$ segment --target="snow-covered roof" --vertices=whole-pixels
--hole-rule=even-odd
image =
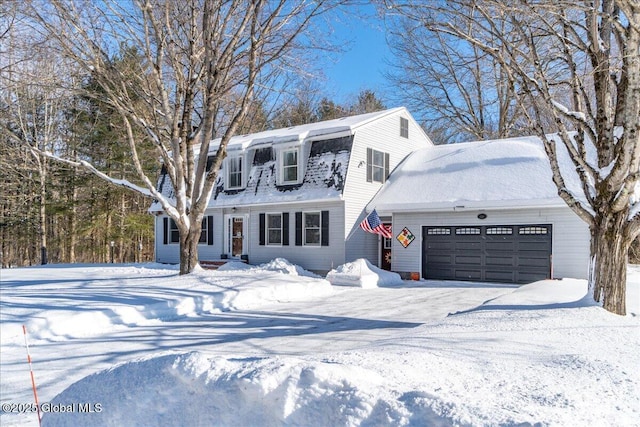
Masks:
[[[352,146],[353,137],[344,137],[312,142],[309,156],[304,169],[304,177],[302,183],[297,185],[277,185],[276,178],[277,162],[271,151],[272,157],[258,162],[255,158],[250,168],[246,188],[239,190],[224,191],[224,186],[225,173],[220,173],[217,178],[208,207],[218,207],[248,205],[324,200],[341,200]],[[267,154],[271,148],[266,148]]]
[[[233,136],[227,146],[228,151],[243,150],[263,145],[280,144],[292,144],[301,143],[303,140],[335,134],[339,136],[352,133],[359,127],[388,115],[394,114],[400,111],[406,111],[406,107],[398,107],[377,112],[358,115],[319,122],[271,130],[250,134]],[[212,141],[209,152],[215,152],[219,146],[220,138]]]
[[[379,193],[368,205],[368,210],[376,209],[380,213],[411,211],[464,209],[496,209],[506,207],[520,207],[565,206],[553,182],[549,162],[540,139],[536,137],[522,137],[499,140],[473,142],[435,146],[419,150],[411,154],[391,175]],[[568,174],[567,187],[581,193],[578,181]],[[567,156],[560,155],[561,170],[573,169]]]
[[[346,136],[339,138],[332,138],[310,142],[309,154],[304,169],[304,176],[300,184],[290,185],[280,185],[276,182],[277,164],[274,151],[270,146],[264,147],[255,147],[262,153],[254,155],[252,163],[247,166],[247,180],[246,185],[243,189],[225,190],[225,180],[224,165],[216,180],[209,203],[209,207],[218,207],[254,205],[262,205],[266,204],[324,200],[341,200],[353,141],[352,136]],[[170,199],[175,199],[175,194],[170,180],[166,174],[160,177],[158,188],[163,195]],[[150,210],[161,211],[161,206],[155,201]]]
[[[227,147],[230,154],[252,151],[271,152],[267,159],[262,156],[254,158],[246,168],[247,176],[246,186],[240,190],[226,190],[224,185],[225,173],[220,169],[208,207],[219,207],[324,200],[341,200],[353,141],[352,136],[357,129],[381,118],[401,112],[409,114],[404,106],[386,110],[325,121],[231,137]],[[284,186],[276,183],[277,164],[272,147],[301,145],[310,143],[309,158],[303,158],[304,165],[302,169],[304,176],[300,184]],[[160,176],[157,187],[163,195],[170,199],[176,198],[169,177],[165,174]],[[215,139],[210,146],[209,153],[213,155],[217,150],[221,139]],[[162,211],[159,202],[154,202],[149,211]]]

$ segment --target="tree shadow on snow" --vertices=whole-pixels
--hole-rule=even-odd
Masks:
[[[451,315],[458,315],[483,311],[526,311],[541,310],[566,309],[579,308],[597,305],[589,295],[585,295],[585,296],[575,301],[550,303],[532,304],[491,304],[493,299],[487,301],[481,305],[467,310],[458,311],[450,314]]]
[[[226,354],[230,350],[223,345],[251,340],[239,352],[235,346],[234,353],[258,350],[263,354],[292,354],[305,347],[305,343],[291,342],[292,347],[287,349],[287,342],[260,342],[272,338],[280,338],[308,336],[328,334],[315,343],[322,346],[321,352],[331,350],[331,343],[340,338],[337,332],[363,332],[384,329],[405,329],[418,327],[420,323],[389,321],[337,316],[310,315],[306,314],[257,311],[243,311],[202,314],[196,317],[184,317],[155,325],[138,325],[134,328],[97,336],[71,339],[74,344],[83,346],[88,349],[95,348],[95,352],[90,351],[76,358],[90,360],[96,355],[103,363],[118,363],[136,356],[143,356],[151,353],[181,351],[192,349],[218,351]],[[56,357],[47,358],[40,356],[40,362],[56,361]],[[68,362],[77,357],[69,355],[64,359]],[[42,341],[38,346],[44,349],[48,345]],[[351,335],[348,339],[358,340]]]
[[[419,323],[388,321],[339,316],[330,316],[275,312],[253,311],[237,311],[202,315],[195,318],[184,318],[174,322],[169,325],[147,326],[142,327],[150,333],[147,338],[153,341],[160,347],[166,347],[174,341],[182,341],[179,347],[184,348],[213,345],[259,339],[291,337],[350,331],[362,331],[384,329],[401,329],[412,328],[422,325]],[[137,341],[141,339],[138,336],[133,338]]]
[[[396,288],[400,289],[417,288],[434,289],[432,288],[453,289],[498,289],[502,288],[506,289],[513,288],[511,289],[519,288],[521,285],[509,283],[474,282],[470,281],[435,280],[434,280],[403,280],[403,284],[384,285],[384,284],[377,286],[380,288]]]

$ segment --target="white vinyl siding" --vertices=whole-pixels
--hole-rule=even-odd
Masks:
[[[359,224],[366,216],[364,209],[369,202],[379,190],[382,184],[378,183],[367,182],[367,170],[366,165],[368,148],[389,154],[389,173],[413,151],[433,145],[431,141],[417,123],[406,113],[399,111],[355,130],[353,147],[350,159],[344,192],[345,208],[345,226],[344,235],[347,239],[346,244],[347,262],[360,258],[365,258],[375,265],[379,264],[379,243],[378,236],[359,229]],[[409,138],[401,137],[398,129],[399,117],[408,117]],[[394,236],[398,233],[393,228]]]
[[[325,273],[334,268],[345,263],[344,226],[344,213],[343,202],[337,201],[336,202],[279,204],[269,205],[266,212],[276,212],[289,213],[289,245],[278,246],[260,245],[260,235],[259,212],[256,207],[252,207],[249,228],[249,262],[255,265],[268,262],[279,257],[285,258],[292,263],[299,265],[306,269]],[[328,236],[329,246],[321,246],[307,247],[295,245],[295,214],[299,212],[320,212],[326,210],[329,214],[329,221]]]
[[[221,210],[207,210],[205,214],[205,219],[212,216],[212,221],[213,243],[209,245],[206,239],[202,243],[198,245],[199,256],[201,260],[215,260],[219,259],[222,253],[223,237],[223,228],[224,222]],[[163,244],[164,236],[164,220],[167,219],[167,228],[169,228],[170,218],[162,215],[156,217],[155,225],[156,233],[156,254],[155,258],[157,262],[164,263],[175,264],[179,263],[180,258],[179,253],[179,244],[169,244],[169,240],[170,236],[167,236],[167,244]],[[205,221],[206,224],[203,232],[206,228],[205,237],[208,232],[208,222]]]

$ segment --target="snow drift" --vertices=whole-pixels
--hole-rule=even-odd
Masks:
[[[86,305],[80,310],[74,307],[61,307],[45,316],[36,316],[28,320],[26,325],[34,339],[63,340],[70,338],[85,338],[138,326],[158,325],[182,317],[196,317],[207,314],[243,309],[254,309],[268,303],[306,300],[317,297],[329,295],[333,292],[330,283],[325,280],[318,280],[318,276],[282,258],[277,259],[257,267],[237,262],[227,263],[217,270],[200,269],[180,278],[180,284],[176,285],[178,270],[172,266],[156,264],[141,268],[139,272],[132,268],[120,268],[122,273],[129,274],[133,271],[137,276],[141,272],[154,278],[152,284],[131,282],[122,300],[127,304],[113,304],[121,300],[114,295],[123,295],[118,282],[103,282],[97,279],[102,292],[113,292],[113,299],[99,304]],[[85,298],[82,290],[66,289],[65,293],[81,300]],[[143,298],[136,296],[143,292],[148,295]],[[16,336],[13,341],[20,342],[21,336]],[[261,280],[254,280],[258,275]]]
[[[235,261],[228,262],[220,267],[217,271],[232,271],[237,270],[249,273],[273,272],[308,277],[318,278],[319,276],[309,271],[308,271],[297,265],[293,264],[284,258],[277,258],[269,262],[257,266],[253,266]]]
[[[71,386],[51,402],[52,407],[71,407],[78,402],[104,402],[100,407],[100,412],[62,412],[45,414],[43,426],[58,426],[183,425],[187,419],[190,425],[229,426],[247,425],[274,426],[404,425],[409,424],[413,414],[420,414],[420,424],[445,420],[429,408],[430,398],[422,392],[400,393],[389,388],[386,379],[374,372],[359,367],[290,358],[261,358],[227,359],[194,352],[178,355],[167,355],[148,360],[133,362],[90,376]],[[108,393],[103,392],[105,384],[110,388]]]
[[[356,286],[364,288],[373,288],[381,286],[386,286],[401,285],[403,282],[399,275],[396,273],[380,269],[374,266],[367,259],[359,259],[353,262],[344,264],[333,270],[327,274],[326,278],[332,285],[351,286]]]

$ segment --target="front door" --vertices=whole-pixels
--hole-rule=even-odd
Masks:
[[[231,257],[239,258],[246,253],[245,246],[246,245],[245,238],[246,231],[245,228],[246,222],[244,216],[229,216],[227,219],[227,250]]]
[[[391,270],[391,260],[392,250],[391,252],[392,244],[392,239],[390,238],[381,237],[380,242],[381,240],[381,248],[380,252],[381,256],[380,268],[389,271]],[[384,225],[390,225],[389,223]]]

